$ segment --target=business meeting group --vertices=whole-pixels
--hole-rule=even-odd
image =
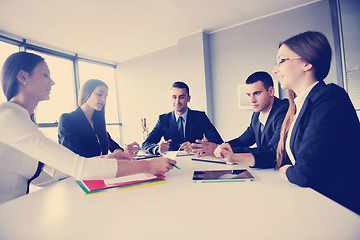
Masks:
[[[246,94],[253,111],[248,128],[235,139],[223,139],[204,111],[188,108],[191,101],[191,90],[184,79],[174,82],[169,87],[169,94],[173,107],[172,111],[160,115],[156,124],[143,143],[132,142],[122,147],[107,132],[104,112],[109,88],[102,79],[88,79],[81,87],[77,108],[72,112],[62,114],[59,120],[58,131],[58,143],[47,138],[39,129],[36,123],[35,112],[38,102],[49,100],[52,87],[55,83],[51,76],[51,70],[42,56],[24,51],[14,53],[9,56],[2,67],[1,84],[7,101],[0,104],[0,205],[30,193],[29,188],[32,181],[45,174],[59,180],[69,177],[82,180],[106,179],[142,173],[146,173],[158,176],[163,175],[172,170],[177,164],[176,160],[165,157],[167,152],[182,150],[200,157],[209,156],[231,162],[248,166],[254,171],[265,169],[273,169],[284,175],[289,182],[300,187],[310,188],[354,212],[360,214],[359,174],[360,160],[358,156],[360,125],[355,109],[346,91],[337,85],[324,83],[330,69],[332,52],[328,39],[323,33],[316,31],[305,31],[280,42],[277,50],[276,63],[272,73],[277,76],[282,89],[288,90],[288,98],[280,99],[275,96],[274,82],[269,72],[256,71],[245,79],[238,80],[246,83]],[[140,149],[153,156],[148,159],[135,159]]]

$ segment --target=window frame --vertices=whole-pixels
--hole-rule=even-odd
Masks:
[[[78,65],[79,61],[82,61],[114,68],[114,72],[115,78],[114,77],[115,84],[116,90],[115,88],[116,98],[115,98],[118,102],[119,98],[117,88],[116,74],[117,64],[115,63],[102,61],[86,57],[82,57],[77,54],[79,53],[67,53],[60,51],[37,45],[28,43],[26,39],[22,39],[21,41],[17,39],[0,34],[0,41],[6,43],[17,46],[19,47],[19,51],[25,51],[30,50],[35,51],[53,56],[67,59],[73,62],[74,82],[75,93],[75,97],[76,107],[78,106],[78,102],[77,102],[80,86],[79,73],[79,69]],[[58,122],[56,121],[52,123],[47,122],[37,123],[39,128],[45,128],[58,127]],[[118,122],[107,123],[105,124],[111,126],[115,125],[122,126],[122,124],[120,121],[120,115],[119,104],[117,104]],[[119,133],[121,137],[121,130],[119,126]]]
[[[339,85],[344,88],[347,93],[349,93],[348,80],[346,74],[346,58],[345,53],[344,38],[342,21],[340,8],[340,4],[339,0],[329,0],[330,10],[331,14],[332,24],[333,33],[335,49],[334,50],[334,57],[336,62],[337,76]],[[355,104],[354,100],[359,103],[360,99],[351,99],[350,95],[351,102],[352,101],[356,111],[357,111],[359,116],[360,111],[360,107]]]

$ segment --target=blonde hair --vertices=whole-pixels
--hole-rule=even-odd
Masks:
[[[288,90],[289,100],[289,107],[286,115],[282,125],[280,134],[280,138],[277,149],[277,154],[276,158],[277,162],[275,169],[278,170],[281,166],[282,162],[285,157],[286,153],[285,144],[287,138],[288,132],[293,121],[296,110],[296,106],[294,100],[295,96],[295,92],[291,90]]]

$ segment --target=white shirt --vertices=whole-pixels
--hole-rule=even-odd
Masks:
[[[319,81],[316,81],[316,82],[303,91],[304,92],[295,98],[294,101],[296,108],[296,113],[295,113],[293,121],[289,129],[289,130],[285,144],[285,148],[288,156],[289,156],[290,160],[294,166],[296,160],[290,148],[290,141],[294,125],[300,112],[305,100],[312,89]]]
[[[259,117],[258,116],[259,121],[261,124],[261,135],[263,131],[268,118],[269,114],[271,110],[271,109],[266,113],[260,112]]]
[[[55,142],[43,135],[43,134],[31,120],[28,111],[17,104],[10,102],[0,103],[0,203],[10,200],[25,194],[27,189],[27,181],[35,174],[39,161],[43,162],[47,169],[55,168],[59,171],[79,179],[99,179],[112,178],[116,176],[117,168],[117,163],[115,159],[95,158],[87,158],[81,157],[63,146]],[[55,176],[57,171],[54,171]]]

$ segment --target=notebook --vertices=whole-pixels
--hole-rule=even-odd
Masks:
[[[236,170],[210,170],[198,171],[194,171],[193,178],[193,182],[200,182],[204,183],[209,182],[239,182],[254,181],[254,177],[253,176],[248,170],[244,169],[238,169]]]
[[[136,174],[122,177],[104,180],[82,180],[81,182],[88,191],[91,191],[103,189],[116,187],[139,183],[144,182],[146,182],[159,179],[163,179],[166,177],[164,176],[156,176],[148,174],[144,174],[143,173],[139,174]]]
[[[149,186],[166,183],[167,182],[163,179],[156,179],[154,180],[153,180],[142,182],[135,183],[127,185],[114,187],[101,189],[97,190],[89,191],[87,187],[81,182],[83,181],[75,181],[82,190],[84,195],[90,195],[94,194],[111,192],[116,191],[124,190],[142,187]]]

